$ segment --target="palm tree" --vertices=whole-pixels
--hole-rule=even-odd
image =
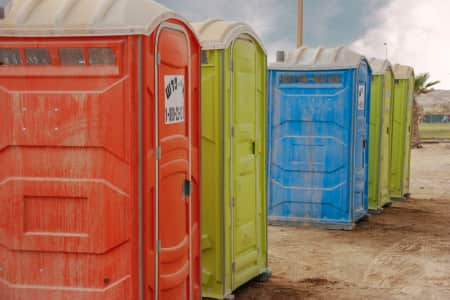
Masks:
[[[434,91],[434,86],[440,83],[440,81],[430,81],[430,73],[421,73],[415,77],[414,97],[413,106],[413,115],[412,142],[413,146],[420,146],[419,127],[419,120],[421,116],[422,111],[417,101],[416,97],[423,94],[427,94]]]
[[[433,91],[434,91],[433,85],[434,86],[440,83],[440,81],[433,81],[429,82],[430,77],[430,73],[421,73],[415,77],[415,89],[414,91],[416,96],[419,95],[423,94],[427,94]]]

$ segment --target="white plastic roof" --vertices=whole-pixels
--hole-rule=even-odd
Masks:
[[[362,61],[365,60],[365,57],[344,47],[332,48],[312,48],[302,47],[290,52],[288,52],[284,62],[279,62],[269,65],[269,69],[305,70],[314,70],[337,69],[349,69],[358,68]]]
[[[381,75],[385,74],[388,69],[392,69],[391,63],[388,60],[384,59],[380,59],[372,58],[368,60],[372,70],[372,74],[377,75]]]
[[[220,19],[214,19],[210,20],[207,20],[203,22],[196,22],[190,23],[199,37],[202,48],[206,50],[221,49],[227,49],[235,39],[242,35],[248,35],[254,39],[264,51],[266,51],[260,38],[248,24],[240,22],[219,20]]]
[[[157,2],[150,0],[12,0],[12,5],[5,18],[0,20],[0,36],[76,36],[105,36],[139,34],[148,35],[162,22],[171,18],[180,20],[188,24],[187,20]]]
[[[412,67],[404,65],[396,64],[393,66],[393,70],[395,79],[409,79],[412,77],[414,77],[414,70]]]

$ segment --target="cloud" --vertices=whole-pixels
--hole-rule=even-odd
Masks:
[[[192,0],[188,1],[170,0],[160,0],[161,3],[183,14],[191,21],[201,21],[215,18],[240,21],[248,23],[260,37],[263,41],[269,56],[268,61],[274,61],[276,51],[282,49],[290,49],[295,47],[296,31],[296,1],[262,0],[248,0],[244,1],[240,0]]]
[[[442,82],[437,88],[450,89],[450,1],[434,0],[421,1],[401,0],[392,0],[374,15],[373,27],[350,46],[354,49],[366,55],[384,58],[386,49],[384,43],[388,44],[388,57],[391,62],[414,66],[416,73],[429,72],[433,80],[438,80]]]

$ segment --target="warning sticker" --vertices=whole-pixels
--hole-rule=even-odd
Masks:
[[[365,106],[365,85],[359,85],[358,92],[358,109],[360,110],[364,110]]]
[[[185,104],[184,97],[184,75],[164,75],[165,89],[165,124],[171,124],[184,122],[184,108]]]

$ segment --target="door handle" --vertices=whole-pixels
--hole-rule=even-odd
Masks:
[[[390,129],[391,128],[387,127],[387,132],[388,136],[390,133]]]
[[[256,142],[253,142],[252,145],[252,151],[255,156],[256,154]]]
[[[366,147],[366,140],[363,140],[363,149],[367,148]]]
[[[184,197],[188,197],[191,196],[192,190],[192,186],[191,181],[187,180],[184,180],[182,185],[183,195]]]

